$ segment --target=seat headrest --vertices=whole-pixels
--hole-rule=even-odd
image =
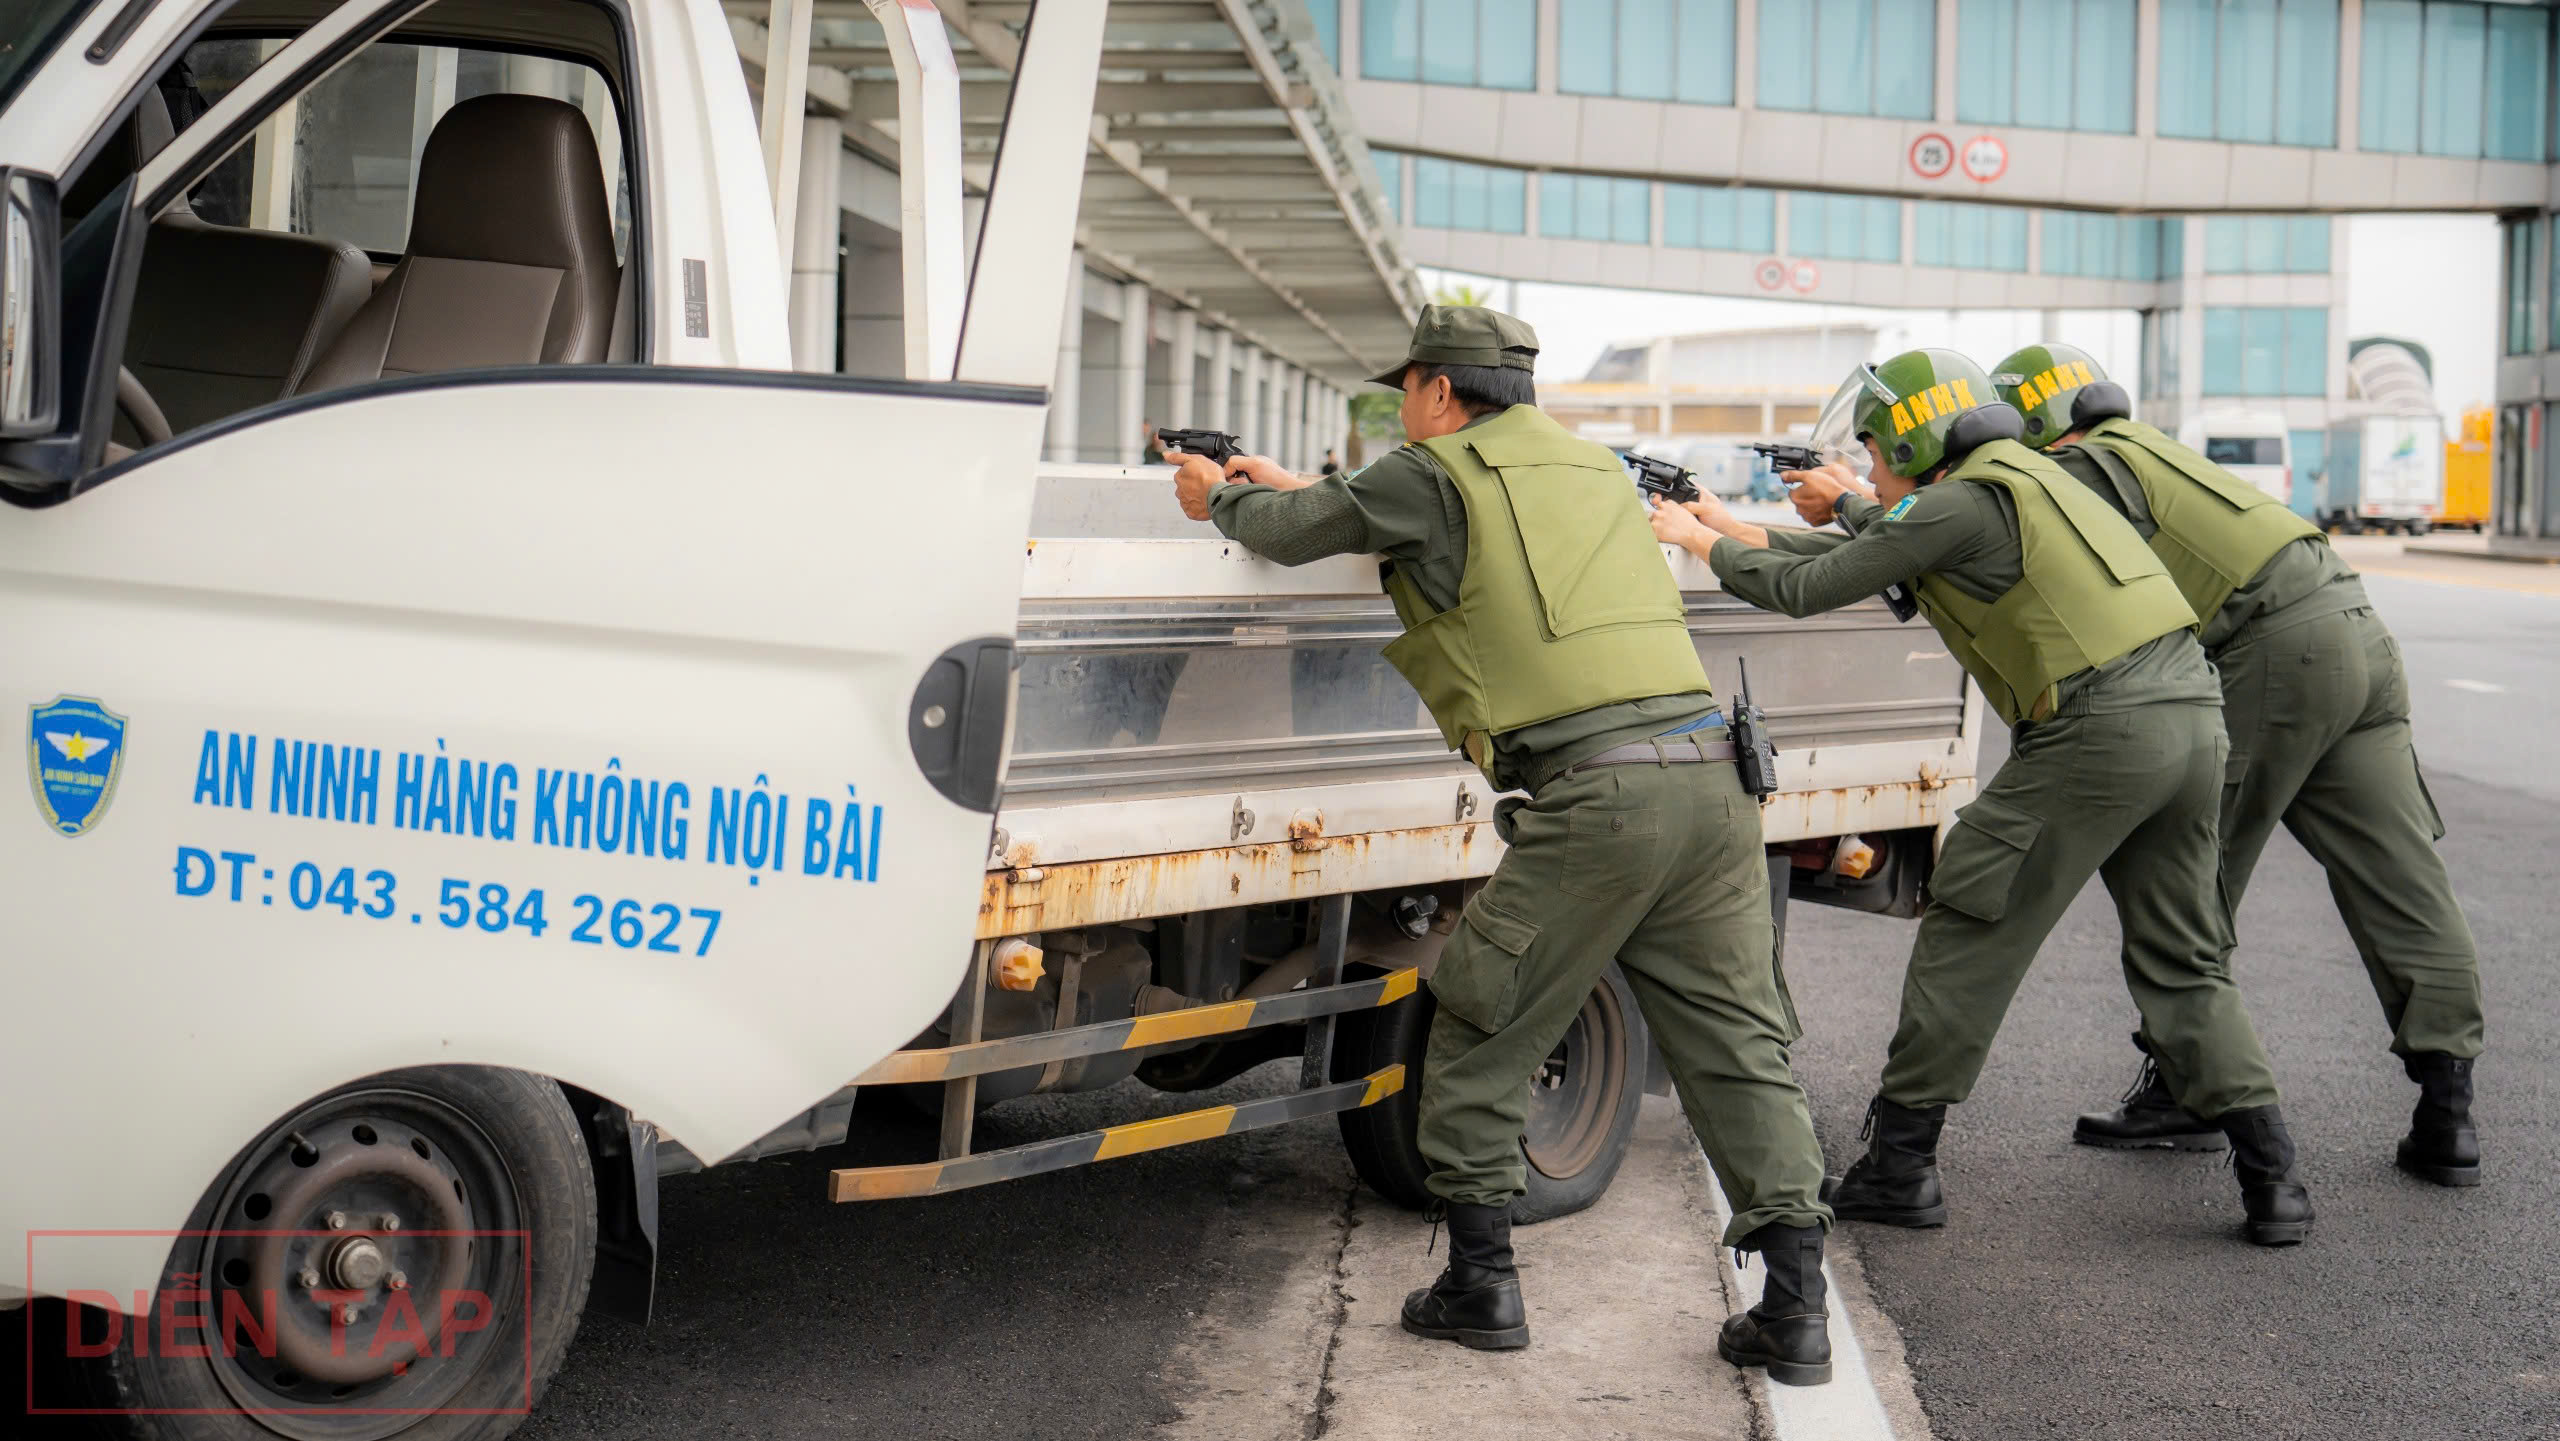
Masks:
[[[612,223],[594,133],[580,109],[548,97],[501,94],[477,97],[454,106],[437,122],[422,153],[406,254],[414,257],[482,261],[573,270],[614,264]]]
[[[115,186],[134,174],[174,139],[175,131],[168,104],[157,85],[146,86],[132,112],[114,129],[62,203],[66,216],[83,216],[105,198]]]

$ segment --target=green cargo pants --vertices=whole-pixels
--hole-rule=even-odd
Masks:
[[[2217,812],[2228,746],[2217,706],[2162,703],[2116,713],[2057,717],[2019,729],[2012,757],[1959,816],[1942,847],[1906,976],[1898,1028],[1889,1049],[1879,1094],[1906,1107],[1961,1102],[1969,1095],[2012,998],[2041,944],[2093,873],[2102,877],[2115,903],[2123,932],[2122,965],[2152,1053],[2177,1100],[2201,1118],[2278,1101],[2269,1063],[2229,975],[2230,920],[2218,892]]]
[[[1732,1207],[1726,1245],[1771,1222],[1829,1226],[1831,1213],[1817,1198],[1823,1170],[1803,1091],[1790,1071],[1788,1048],[1798,1033],[1777,967],[1758,803],[1743,793],[1731,764],[1604,766],[1553,778],[1514,816],[1511,847],[1444,949],[1431,982],[1438,1004],[1422,1077],[1418,1135],[1434,1194],[1454,1202],[1504,1206],[1524,1191],[1522,1139],[1529,1080],[1559,1041],[1612,960],[1618,962],[1673,1076],[1685,1109]]]
[[[2434,843],[2445,831],[2420,774],[2411,739],[2408,687],[2397,644],[2371,608],[2360,608],[2262,635],[2250,627],[2217,655],[2233,748],[2222,799],[2223,884],[2235,911],[2279,819],[2321,866],[2393,1032],[2391,1051],[2474,1057],[2482,1050],[2482,1001],[2474,941]]]

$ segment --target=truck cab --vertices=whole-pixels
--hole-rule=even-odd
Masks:
[[[12,906],[0,1231],[29,1259],[0,1280],[0,1306],[72,1297],[92,1327],[135,1322],[73,1369],[124,1409],[225,1410],[256,1435],[258,1411],[439,1412],[529,1406],[575,1328],[597,1243],[598,1189],[629,1192],[628,1137],[592,1134],[602,1097],[714,1158],[732,1153],[930,1024],[966,966],[1001,772],[1021,563],[1063,296],[1103,7],[1047,6],[985,204],[975,313],[906,380],[792,373],[776,190],[730,24],[715,0],[41,0],[0,13],[0,668],[31,773],[0,821]],[[378,1320],[391,1275],[481,1295],[493,1310],[454,1353],[331,1354],[338,1310]],[[173,1363],[139,1331],[172,1286],[280,1318],[245,1356]]]

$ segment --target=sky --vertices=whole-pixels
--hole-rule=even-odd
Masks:
[[[2452,425],[2466,406],[2488,403],[2493,393],[2499,301],[2498,231],[2493,217],[2473,215],[2351,216],[2344,221],[2347,338],[2384,334],[2419,341],[2432,353],[2438,403]],[[1659,335],[1778,326],[1863,322],[1881,325],[1883,354],[1918,345],[1947,345],[1972,355],[1988,366],[2018,347],[2045,338],[2040,311],[1919,311],[1529,283],[1497,282],[1424,269],[1425,284],[1436,288],[1445,278],[1490,287],[1495,307],[1513,310],[1538,330],[1542,344],[1541,375],[1550,379],[1579,378],[1610,343]],[[2090,351],[2111,372],[2131,380],[2138,372],[2139,325],[2132,311],[2064,311],[2064,338]]]

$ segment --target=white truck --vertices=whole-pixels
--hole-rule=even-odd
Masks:
[[[2398,531],[2412,535],[2427,535],[2444,511],[2446,446],[2442,416],[2428,412],[2416,414],[2371,414],[2342,419],[2331,424],[2321,509],[2323,523],[2337,529]]]
[[[2219,466],[2287,504],[2291,504],[2296,480],[2290,435],[2281,412],[2224,410],[2189,418],[2181,427],[2179,440]]]
[[[1395,625],[1369,559],[1279,570],[1173,515],[1162,473],[1039,463],[1106,13],[1099,0],[1047,0],[1015,38],[1013,98],[991,171],[964,167],[943,20],[925,0],[869,0],[899,55],[909,379],[791,373],[774,176],[792,176],[809,5],[776,4],[759,122],[729,22],[710,0],[32,0],[0,18],[0,675],[27,717],[28,786],[0,818],[12,942],[0,959],[1,1317],[36,1411],[104,1413],[155,1437],[499,1435],[518,1424],[561,1360],[585,1307],[646,1319],[662,1174],[842,1141],[858,1086],[901,1086],[943,1115],[938,1156],[832,1173],[837,1200],[917,1196],[1328,1113],[1378,1190],[1420,1200],[1411,1126],[1432,956],[1499,852],[1491,787],[1445,750],[1377,649]],[[1746,654],[1782,747],[1783,791],[1764,810],[1776,894],[1910,914],[1942,827],[1971,792],[1981,706],[1934,637],[1867,605],[1798,626],[1750,611],[1677,559],[1700,649],[1721,689]],[[1628,992],[1612,977],[1532,1086],[1529,1217],[1589,1204],[1618,1165],[1651,1052]],[[1042,1089],[1198,1089],[1287,1057],[1237,1102],[984,1154],[970,1145],[978,1108]],[[972,250],[960,242],[964,176],[984,204]]]

